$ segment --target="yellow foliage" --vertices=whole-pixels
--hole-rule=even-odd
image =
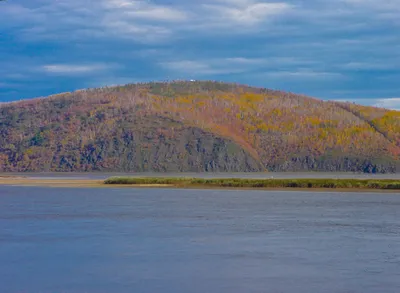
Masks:
[[[32,148],[27,149],[24,153],[24,155],[29,156],[30,156],[34,153],[34,149]]]
[[[259,125],[258,123],[257,128],[262,131],[267,132],[269,131],[269,129],[268,125],[267,125],[264,123],[260,124]]]
[[[307,117],[305,120],[306,123],[313,126],[317,126],[320,125],[321,121],[318,117]]]
[[[249,103],[252,102],[252,103],[257,102],[262,102],[264,100],[264,96],[262,94],[250,93],[245,93],[240,96],[240,97],[243,101],[244,100]]]
[[[280,117],[278,116],[282,116],[282,111],[279,109],[278,108],[274,109],[271,113],[272,113],[272,115],[276,116]]]

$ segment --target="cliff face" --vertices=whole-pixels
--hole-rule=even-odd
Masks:
[[[273,171],[355,171],[385,173],[398,171],[400,158],[400,112],[348,104],[328,102],[288,93],[215,82],[176,82],[139,84],[66,93],[50,97],[0,105],[0,171],[137,171],[174,172],[223,171],[230,172]]]

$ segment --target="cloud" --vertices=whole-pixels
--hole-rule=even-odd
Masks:
[[[8,88],[12,86],[13,86],[14,88],[15,84],[9,83],[0,82],[0,88]]]
[[[400,0],[377,1],[367,0],[199,0],[193,1],[169,0],[10,0],[0,3],[0,57],[0,79],[3,84],[0,99],[12,97],[4,92],[18,91],[15,96],[45,95],[48,91],[55,92],[84,87],[139,80],[143,81],[173,78],[219,79],[304,93],[326,98],[366,99],[363,103],[375,104],[377,97],[387,98],[399,96],[400,56],[400,41],[398,35],[400,15]]]
[[[398,0],[388,0],[380,2],[379,1],[371,0],[341,0],[345,3],[355,6],[359,8],[372,9],[376,11],[385,10],[396,11],[400,11],[400,6],[399,8],[400,1]]]
[[[374,106],[383,108],[395,110],[400,111],[400,98],[389,98],[385,99],[379,99],[375,102]]]
[[[334,101],[341,102],[355,102],[356,104],[367,105],[391,110],[395,110],[400,111],[400,98],[391,98],[375,99],[357,98],[355,99],[334,99]]]
[[[187,20],[188,16],[188,12],[182,10],[161,5],[152,4],[148,1],[137,1],[115,0],[109,0],[104,2],[103,3],[104,7],[111,10],[120,10],[121,14],[127,18],[159,21],[172,22],[179,22]]]
[[[275,17],[283,15],[292,9],[293,6],[285,2],[273,2],[275,3],[267,2],[241,1],[220,1],[215,4],[204,4],[203,6],[211,15],[212,22],[208,24],[211,26],[225,24],[226,26],[235,25],[253,26],[262,22],[270,21]]]
[[[222,66],[224,67],[218,66],[214,66],[217,64],[213,64],[205,60],[204,61],[182,60],[180,61],[176,61],[164,62],[160,63],[161,66],[175,74],[183,74],[192,76],[216,75],[233,73],[237,73],[242,71],[245,69],[238,69],[228,65]]]
[[[0,18],[5,20],[6,25],[17,26],[19,31],[19,36],[31,40],[51,40],[56,39],[63,40],[93,38],[122,38],[144,43],[153,43],[171,41],[189,33],[197,32],[210,35],[217,33],[223,33],[227,35],[233,35],[245,32],[250,33],[264,31],[269,33],[289,36],[295,34],[308,35],[309,31],[307,26],[315,25],[310,28],[314,31],[326,30],[346,32],[370,28],[375,18],[374,10],[387,17],[393,14],[400,16],[399,0],[387,0],[382,3],[378,1],[340,0],[329,2],[317,0],[311,0],[306,2],[293,0],[278,1],[258,0],[219,0],[177,1],[169,2],[165,0],[156,1],[134,0],[99,0],[94,2],[78,0],[21,0],[16,4],[7,2],[0,11]]]
[[[400,62],[399,62],[395,60],[376,60],[375,62],[371,61],[372,62],[350,62],[341,66],[343,69],[356,70],[388,70],[398,68]]]
[[[172,33],[167,24],[181,22],[187,18],[187,12],[146,1],[104,0],[96,1],[96,5],[89,1],[67,0],[35,0],[37,6],[33,10],[28,3],[7,5],[5,10],[0,10],[0,18],[5,19],[10,26],[19,25],[17,36],[29,41],[52,40],[64,41],[69,40],[83,40],[87,38],[125,38],[145,43],[152,42]]]
[[[168,61],[160,62],[160,65],[172,73],[184,74],[199,77],[209,75],[215,75],[234,74],[257,71],[259,74],[277,67],[275,66],[291,66],[310,64],[313,62],[306,60],[299,60],[292,58],[285,58],[281,57],[273,58],[257,58],[235,57],[225,57],[227,58],[197,59],[188,59]]]
[[[300,69],[293,71],[274,71],[265,73],[265,76],[275,78],[280,78],[301,79],[315,79],[313,80],[324,79],[339,78],[344,76],[340,73],[336,72],[334,72],[314,71],[314,70],[307,68],[300,68]]]
[[[342,0],[343,3],[347,4],[352,11],[357,10],[359,15],[364,15],[368,14],[370,21],[373,20],[385,21],[389,22],[393,24],[400,25],[400,0],[387,0],[383,1],[365,0]]]
[[[107,66],[100,64],[83,65],[69,64],[48,64],[50,65],[46,65],[42,66],[42,69],[47,72],[50,73],[65,75],[78,75],[82,74],[95,72],[103,70],[107,68]]]
[[[267,23],[271,23],[276,17],[284,15],[294,7],[290,3],[284,2],[250,1],[227,1],[223,0],[209,1],[201,1],[190,4],[178,3],[174,5],[161,4],[155,1],[135,0],[98,0],[95,5],[89,1],[73,0],[34,0],[30,2],[22,0],[22,4],[12,4],[0,11],[0,18],[5,19],[11,25],[23,25],[18,28],[20,37],[31,41],[59,39],[64,40],[91,38],[120,38],[133,40],[144,43],[154,43],[167,41],[189,32],[197,31],[205,33],[211,33],[223,30],[224,34],[234,34],[247,29],[257,27],[261,29]],[[236,29],[227,31],[224,29],[234,27]],[[29,7],[35,2],[40,5]]]
[[[315,63],[311,60],[291,58],[291,57],[249,58],[245,57],[228,57],[224,58],[212,58],[175,60],[164,62],[160,62],[161,66],[171,71],[175,71],[183,73],[198,75],[221,74],[237,73],[255,71],[262,73],[273,70],[278,66],[282,67],[295,68],[299,66],[309,65]]]

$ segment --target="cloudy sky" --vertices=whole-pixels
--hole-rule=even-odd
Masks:
[[[235,82],[301,93],[324,99],[347,100],[366,104],[400,109],[400,0],[270,0],[73,0],[8,0],[0,2],[0,101],[16,100],[84,88],[146,81],[182,79],[208,79]]]

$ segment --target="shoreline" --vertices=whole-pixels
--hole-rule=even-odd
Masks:
[[[128,189],[137,188],[150,188],[187,189],[216,190],[227,190],[270,191],[323,192],[334,192],[338,193],[342,192],[361,193],[365,192],[372,193],[379,193],[400,194],[400,189],[391,189],[344,187],[261,187],[239,186],[224,186],[201,184],[170,183],[160,182],[161,183],[151,182],[139,182],[135,184],[106,184],[106,181],[97,179],[44,179],[24,177],[16,177],[12,176],[8,177],[0,176],[0,186],[40,187],[61,188],[107,188],[111,189],[120,188]],[[184,181],[185,179],[181,177],[180,181]],[[142,181],[149,179],[141,178]],[[157,178],[152,178],[152,180],[157,180]]]
[[[179,178],[186,177],[204,179],[211,179],[218,178],[225,179],[229,178],[242,179],[327,179],[365,179],[388,180],[400,180],[400,173],[380,173],[376,174],[355,172],[314,172],[316,171],[302,172],[100,172],[96,172],[91,172],[4,172],[0,173],[0,177],[14,177],[25,178],[48,179],[97,179],[105,180],[111,177],[124,177],[147,178]]]

